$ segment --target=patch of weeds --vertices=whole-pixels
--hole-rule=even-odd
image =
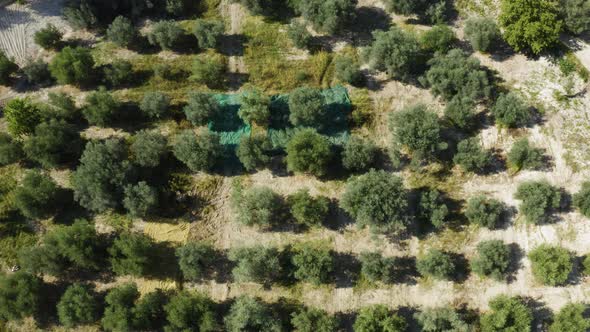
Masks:
[[[352,104],[351,122],[354,127],[361,127],[366,124],[371,122],[374,118],[374,107],[373,102],[371,98],[367,89],[352,89],[350,92],[350,97]]]
[[[127,231],[131,230],[133,226],[133,222],[132,218],[127,215],[113,212],[109,212],[104,215],[103,222],[107,225],[112,227],[118,232]]]
[[[567,166],[571,168],[574,173],[576,173],[580,171],[580,165],[570,151],[567,151],[563,156],[564,159]]]
[[[13,236],[7,236],[0,239],[0,265],[6,267],[15,266],[18,262],[18,253],[22,250],[20,249],[31,247],[35,245],[37,241],[37,236],[34,234],[25,231],[21,231]]]

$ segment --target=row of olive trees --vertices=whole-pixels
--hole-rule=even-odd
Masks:
[[[286,331],[293,330],[309,332],[331,332],[339,330],[341,322],[338,316],[331,315],[322,310],[298,305],[272,304],[247,296],[240,296],[232,300],[222,320],[217,318],[222,311],[220,306],[203,294],[186,291],[167,291],[157,290],[141,296],[135,284],[127,283],[107,291],[103,301],[100,294],[87,284],[73,283],[64,291],[56,305],[59,323],[68,328],[100,322],[101,327],[107,331],[150,331],[163,329],[173,331],[217,331],[221,329],[232,332],[251,330],[266,332]],[[355,318],[353,328],[355,332],[389,331],[402,332],[408,330],[409,320],[413,318],[422,330],[434,332],[442,330],[467,331],[476,328],[486,331],[511,330],[518,331],[529,331],[532,327],[534,313],[526,298],[501,295],[490,300],[488,309],[478,318],[476,312],[468,312],[450,307],[431,308],[416,312],[410,317],[391,310],[386,305],[374,305],[361,308]],[[5,320],[14,320],[36,314],[41,308],[44,284],[41,279],[22,271],[12,275],[0,277],[0,302],[4,304],[0,309],[0,317]],[[588,305],[570,302],[552,317],[549,327],[550,332],[569,331],[584,331],[590,327],[590,321],[584,315]]]

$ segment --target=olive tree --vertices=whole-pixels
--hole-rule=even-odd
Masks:
[[[225,28],[223,22],[219,20],[214,20],[196,19],[193,28],[193,33],[197,39],[198,45],[201,49],[211,48],[215,48],[220,38],[223,34]]]
[[[34,314],[38,311],[42,298],[41,290],[42,292],[43,281],[39,278],[31,274],[21,271],[11,274],[6,274],[0,275],[0,319],[5,321],[18,320]]]
[[[271,158],[268,154],[272,147],[270,142],[265,135],[254,135],[252,136],[243,136],[236,150],[236,154],[239,160],[247,171],[264,168],[270,163]]]
[[[281,322],[278,317],[271,309],[269,305],[254,298],[243,295],[236,298],[235,302],[231,306],[228,313],[224,318],[224,326],[226,331],[231,332],[255,331],[264,332],[279,332],[283,330]]]
[[[477,252],[478,256],[471,261],[471,267],[472,271],[481,276],[490,277],[496,280],[501,281],[505,279],[510,263],[510,247],[502,242],[501,240],[489,240],[478,243]]]
[[[347,24],[351,23],[355,16],[355,8],[358,0],[308,0],[306,1],[300,1],[296,2],[296,10],[301,13],[304,18],[311,23],[316,30],[332,34],[341,31]]]
[[[476,115],[475,113],[476,101],[472,98],[468,96],[455,95],[447,104],[444,111],[444,117],[454,126],[459,129],[466,131],[472,130],[476,124]]]
[[[190,94],[188,100],[188,104],[182,109],[186,117],[193,125],[198,126],[204,125],[208,123],[219,111],[219,105],[212,95],[206,93],[196,92]]]
[[[125,186],[124,191],[123,205],[131,216],[143,218],[153,213],[158,205],[158,190],[149,185],[145,181],[141,181],[136,184]]]
[[[201,294],[193,294],[186,291],[182,291],[171,297],[170,301],[164,306],[167,318],[168,324],[165,328],[166,331],[191,331],[208,332],[217,331],[217,323],[215,319],[215,313],[213,309],[213,302],[208,298]]]
[[[449,212],[449,210],[445,202],[442,194],[436,189],[427,189],[420,192],[417,203],[417,218],[420,222],[433,225],[436,228],[441,228],[444,224],[444,222]]]
[[[89,287],[79,283],[74,283],[68,287],[60,299],[57,305],[57,312],[60,323],[66,327],[72,328],[78,325],[84,325],[93,323],[98,320],[99,308],[99,303],[94,293]]]
[[[544,164],[544,157],[543,152],[545,150],[531,146],[527,138],[522,138],[515,142],[511,148],[507,155],[507,162],[510,167],[516,171],[524,169],[537,169],[541,168]]]
[[[62,120],[51,119],[47,122],[40,123],[35,129],[35,133],[24,140],[23,150],[29,159],[37,162],[46,168],[52,168],[69,161],[77,160],[81,154],[82,142],[80,135],[74,126]]]
[[[366,55],[370,68],[374,70],[383,71],[391,78],[406,80],[410,78],[423,63],[420,45],[416,37],[398,27],[394,26],[388,31],[382,31],[378,30],[373,33],[373,41],[366,51]]]
[[[82,47],[76,47],[74,48],[67,46],[60,51],[52,60],[49,65],[49,69],[52,75],[57,81],[60,84],[84,85],[90,83],[94,76],[94,67],[95,63],[91,54],[90,49]]]
[[[294,267],[294,276],[297,280],[309,282],[317,285],[328,282],[330,274],[334,268],[334,260],[331,252],[329,249],[308,244],[304,244],[296,248],[291,258],[291,261]]]
[[[151,240],[146,235],[138,233],[122,233],[114,240],[112,246],[108,248],[108,250],[110,257],[111,268],[116,275],[125,275],[140,276],[145,275],[148,270],[153,263],[152,256],[152,249],[153,245]]]
[[[249,226],[257,226],[265,228],[270,226],[276,222],[275,218],[279,216],[281,205],[281,197],[270,189],[266,187],[253,187],[239,194],[239,196],[234,203],[238,221],[243,224]]]
[[[464,33],[466,38],[471,44],[474,49],[478,51],[485,52],[490,51],[493,46],[502,38],[501,33],[496,23],[492,18],[484,17],[470,17],[465,23]]]
[[[298,48],[303,49],[307,49],[310,45],[312,37],[305,25],[293,20],[287,28],[287,35],[294,45]]]
[[[456,266],[452,258],[448,253],[435,249],[430,249],[425,255],[417,260],[416,266],[419,273],[423,276],[441,280],[450,280],[455,272]]]
[[[177,22],[173,21],[164,21],[166,20],[157,22],[152,26],[151,31],[147,34],[148,41],[151,45],[155,45],[159,46],[162,50],[167,50],[171,49],[176,46],[181,38],[184,34],[184,32]]]
[[[312,197],[307,189],[301,189],[287,198],[287,202],[290,207],[290,212],[298,223],[312,227],[320,225],[326,218],[329,211],[329,199],[322,196]]]
[[[317,128],[322,128],[326,120],[326,114],[327,110],[325,106],[325,99],[320,90],[316,88],[306,87],[301,87],[292,91],[289,96],[289,109],[290,113],[289,118],[290,122],[295,126],[299,126]]]
[[[203,171],[207,171],[211,170],[218,160],[221,158],[223,151],[220,141],[219,136],[208,131],[204,131],[196,134],[191,130],[187,130],[183,131],[174,137],[173,153],[177,159],[184,163],[192,172]]]
[[[241,104],[238,113],[239,116],[244,122],[249,124],[253,123],[263,127],[267,126],[270,120],[270,98],[259,90],[253,89],[242,94],[240,101]]]
[[[444,143],[441,143],[440,126],[439,120],[437,115],[422,104],[407,107],[397,112],[391,113],[389,117],[389,128],[393,137],[392,147],[404,147],[411,153],[413,157],[419,160],[432,158],[436,152],[446,147]]]
[[[24,75],[28,84],[31,85],[37,85],[42,86],[49,85],[52,81],[51,75],[48,64],[42,59],[35,60],[31,60],[22,68],[22,72]]]
[[[480,323],[482,332],[511,331],[530,331],[533,318],[532,310],[526,306],[520,298],[516,297],[509,297],[505,295],[500,295],[489,301],[490,310],[481,317]]]
[[[123,16],[117,16],[111,23],[106,31],[106,35],[107,39],[111,41],[117,45],[121,47],[128,47],[136,40],[137,36],[137,32],[134,27],[131,21],[127,18]]]
[[[383,257],[380,253],[376,252],[364,252],[360,254],[359,259],[361,263],[361,273],[363,277],[372,282],[380,281],[386,283],[393,282],[393,275],[395,264],[395,258],[389,257]]]
[[[130,150],[134,163],[140,166],[153,168],[159,166],[162,159],[167,152],[167,141],[165,137],[158,132],[146,130],[141,130],[134,135],[130,146]]]
[[[194,281],[200,281],[205,275],[207,270],[212,266],[214,259],[214,249],[210,245],[194,242],[189,242],[183,246],[176,248],[176,254],[178,261],[179,267],[185,280]]]
[[[441,23],[445,21],[448,15],[447,2],[444,0],[387,0],[385,3],[388,10],[403,15],[418,15],[418,17],[428,23]]]
[[[573,195],[573,205],[579,210],[581,214],[587,217],[590,217],[590,182],[586,181],[587,182],[583,182],[580,191]]]
[[[165,306],[168,302],[168,294],[158,288],[156,290],[145,295],[140,298],[132,309],[133,318],[132,325],[134,330],[145,331],[156,331],[161,330],[166,320],[166,315]]]
[[[83,109],[82,112],[89,124],[103,127],[110,123],[113,119],[121,104],[104,88],[100,88],[99,90],[92,93],[86,97],[86,105]]]
[[[59,188],[52,178],[37,171],[28,171],[24,177],[21,184],[14,190],[14,204],[19,210],[21,214],[30,219],[38,220],[47,217],[56,211],[59,200],[58,196],[59,192]]]
[[[406,331],[408,326],[407,322],[403,317],[396,313],[392,313],[385,305],[373,305],[360,309],[353,326],[355,332],[370,332],[377,331],[400,332]]]
[[[305,308],[291,314],[291,324],[297,332],[308,332],[312,331],[317,332],[336,332],[339,324],[338,319],[322,310],[311,308]]]
[[[567,281],[569,276],[573,269],[573,256],[567,249],[560,247],[546,244],[542,244],[530,252],[528,256],[531,262],[532,272],[536,280],[545,285],[554,286],[564,285]]]
[[[510,92],[506,94],[500,94],[491,110],[492,113],[497,123],[508,128],[518,127],[526,125],[532,119],[532,113],[528,105],[514,92]]]
[[[414,314],[414,318],[418,321],[422,331],[427,332],[451,331],[458,332],[466,332],[470,331],[470,327],[461,314],[452,308],[448,307],[441,307],[439,308],[429,308]]]
[[[340,206],[352,217],[356,220],[359,227],[369,226],[372,231],[383,232],[404,228],[408,221],[409,209],[408,194],[403,185],[401,178],[383,171],[378,171],[372,170],[367,173],[352,179],[347,182],[345,192],[340,201]]]
[[[376,160],[378,149],[376,145],[372,141],[363,139],[357,136],[352,136],[345,144],[342,154],[342,163],[345,168],[352,171],[366,171],[372,166],[373,166]]]
[[[457,40],[457,38],[453,30],[447,25],[441,24],[435,26],[431,29],[423,33],[420,37],[420,43],[423,49],[431,53],[440,52],[444,53],[451,49]]]
[[[460,165],[463,170],[467,172],[480,172],[490,165],[492,157],[490,152],[482,149],[478,139],[474,138],[470,138],[461,141],[457,146],[457,152],[453,158],[454,163]]]
[[[297,173],[307,173],[319,177],[326,175],[328,166],[332,158],[332,152],[331,145],[326,137],[317,133],[313,128],[298,130],[288,142],[286,148],[287,155],[286,160],[288,170]]]
[[[590,3],[585,0],[561,0],[560,3],[562,9],[562,13],[564,17],[564,21],[566,28],[570,31],[575,34],[580,34],[586,31],[590,30]]]
[[[334,74],[337,79],[343,82],[348,83],[354,85],[358,84],[362,81],[363,77],[358,61],[349,56],[338,56],[334,61]]]
[[[132,63],[130,61],[117,59],[108,65],[104,67],[104,80],[107,85],[111,87],[119,87],[123,86],[132,82],[134,76]]]
[[[42,110],[45,117],[50,119],[54,118],[56,119],[71,120],[75,119],[78,114],[77,112],[78,110],[74,101],[72,97],[68,94],[61,92],[49,92],[48,97],[49,98],[48,102]]]
[[[28,98],[13,98],[4,107],[2,112],[7,123],[8,131],[14,138],[22,135],[33,133],[35,128],[41,120],[41,110]]]
[[[265,284],[269,284],[279,279],[282,275],[282,270],[279,251],[275,248],[267,248],[261,245],[245,248],[235,248],[231,250],[228,257],[236,265],[232,270],[234,280],[238,282],[256,282]]]
[[[0,49],[0,85],[8,85],[10,82],[11,76],[18,71],[19,68],[17,64],[11,59],[2,51]]]
[[[101,320],[102,328],[107,331],[131,331],[133,328],[133,311],[134,305],[140,296],[137,287],[134,283],[126,283],[109,290],[105,298],[105,307],[103,316]]]
[[[203,54],[195,57],[193,61],[191,80],[211,88],[218,88],[223,86],[225,74],[227,70],[227,60],[220,55],[217,54],[213,55]]]
[[[14,163],[21,159],[23,152],[21,147],[18,141],[14,140],[11,136],[5,133],[0,133],[0,166],[4,166],[9,164]]]
[[[495,199],[487,197],[484,195],[478,195],[469,199],[465,213],[466,216],[470,223],[485,227],[492,229],[495,228],[500,221],[505,208],[503,203]]]
[[[590,321],[585,314],[588,308],[588,305],[581,303],[569,303],[560,309],[560,310],[554,317],[553,321],[549,327],[549,332],[581,331],[585,331],[590,329]]]
[[[514,197],[522,201],[519,207],[520,212],[523,214],[528,222],[536,224],[547,221],[553,211],[560,207],[561,199],[562,199],[560,190],[544,180],[542,181],[530,181],[521,183],[518,187]]]

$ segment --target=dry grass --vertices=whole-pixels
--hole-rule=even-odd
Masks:
[[[174,224],[158,222],[145,222],[143,232],[152,239],[157,242],[169,242],[177,244],[183,244],[187,241],[189,233],[190,227],[189,223],[182,222],[180,223]]]

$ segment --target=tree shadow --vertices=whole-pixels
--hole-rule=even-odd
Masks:
[[[583,272],[584,268],[583,266],[583,262],[584,256],[576,256],[572,258],[573,262],[572,270],[568,276],[568,278],[566,282],[567,285],[576,285],[580,284],[583,280],[584,279]]]
[[[213,262],[211,266],[207,270],[205,275],[203,279],[209,279],[213,278],[217,283],[230,283],[233,279],[232,270],[235,265],[233,262],[228,259],[228,250],[216,250],[214,254]]]
[[[6,7],[0,7],[0,13],[4,19],[0,23],[0,30],[4,30],[6,31],[16,25],[23,25],[28,23],[31,19],[31,14],[25,11],[19,10],[14,10],[10,8]]]
[[[166,241],[167,242],[152,242],[150,258],[151,264],[146,272],[146,276],[160,280],[170,279],[181,280],[181,273],[175,253],[176,247],[174,243]]]
[[[506,277],[506,282],[510,284],[516,281],[518,271],[523,267],[522,261],[525,256],[525,252],[520,247],[517,243],[508,244],[510,252],[510,262],[507,270]]]
[[[339,202],[336,200],[330,200],[330,206],[329,213],[322,226],[328,229],[336,231],[342,231],[350,225],[354,224],[355,220],[350,216],[339,206]]]
[[[417,285],[417,279],[420,276],[417,270],[416,265],[416,258],[412,256],[403,256],[401,257],[395,257],[394,262],[394,269],[391,278],[391,283],[398,283],[410,285]]]
[[[469,262],[463,254],[459,253],[452,253],[448,252],[447,254],[450,256],[455,265],[455,272],[451,279],[453,281],[457,283],[464,283],[469,277],[470,271],[470,267]]]
[[[528,297],[524,299],[526,304],[531,310],[533,315],[532,328],[533,331],[546,331],[547,327],[551,320],[552,316],[552,312],[544,303],[532,298]]]
[[[339,323],[339,327],[338,331],[347,332],[354,332],[354,328],[353,328],[356,317],[358,315],[354,312],[339,312],[335,314],[335,316]]]
[[[352,34],[353,45],[358,47],[367,46],[373,41],[373,32],[376,30],[383,30],[385,31],[389,29],[391,25],[391,18],[382,8],[363,6],[361,7],[357,7],[356,12],[356,16],[354,20],[350,25],[350,31]]]
[[[356,284],[359,277],[360,276],[361,264],[358,260],[357,257],[349,253],[333,253],[334,264],[333,277],[337,288],[347,288],[352,287]]]
[[[245,45],[248,41],[248,37],[243,34],[233,34],[229,35],[223,35],[219,38],[218,42],[218,46],[217,48],[220,53],[226,56],[243,56],[244,54]]]

